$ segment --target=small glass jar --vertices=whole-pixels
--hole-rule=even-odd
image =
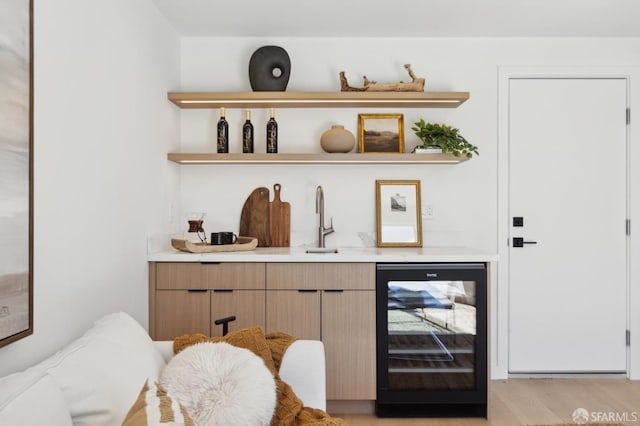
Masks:
[[[187,213],[188,228],[184,233],[184,240],[194,243],[207,243],[207,238],[206,233],[203,227],[203,220],[206,215],[205,213],[197,212]]]

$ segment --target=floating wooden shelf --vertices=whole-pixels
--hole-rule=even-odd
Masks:
[[[450,154],[408,154],[355,153],[309,154],[228,154],[206,153],[168,153],[168,160],[185,165],[196,164],[456,164],[468,160],[468,157],[456,157]]]
[[[230,108],[359,108],[363,107],[378,108],[456,108],[469,98],[469,92],[169,92],[168,99],[181,108],[198,108],[202,109],[223,107]],[[467,157],[457,157],[446,154],[371,154],[350,153],[344,154],[242,154],[194,153],[168,153],[168,159],[179,164],[397,164],[456,164],[467,160]]]
[[[456,108],[469,98],[469,92],[169,92],[168,99],[181,108],[217,108],[221,107],[232,108],[343,108],[363,107],[424,108]]]

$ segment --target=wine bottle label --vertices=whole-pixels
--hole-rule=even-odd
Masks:
[[[270,121],[267,126],[267,153],[277,153],[278,135],[277,123]]]
[[[243,127],[243,153],[254,153],[254,131],[253,126],[250,122],[246,122]]]
[[[218,124],[217,129],[217,153],[228,153],[228,126],[225,120],[221,119]]]

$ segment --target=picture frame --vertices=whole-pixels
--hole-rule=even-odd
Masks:
[[[363,153],[404,153],[404,116],[400,113],[381,113],[379,114],[358,114],[358,152]]]
[[[376,180],[376,213],[377,247],[422,247],[421,198],[420,180]]]
[[[19,0],[7,3],[3,11],[2,24],[0,28],[0,132],[8,137],[0,139],[0,198],[4,207],[0,219],[0,265],[0,348],[32,334],[33,334],[33,0]]]

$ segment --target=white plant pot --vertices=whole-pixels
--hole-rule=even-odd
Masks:
[[[416,147],[414,151],[415,153],[420,154],[440,154],[442,153],[442,149],[438,147],[427,147],[429,148]]]

